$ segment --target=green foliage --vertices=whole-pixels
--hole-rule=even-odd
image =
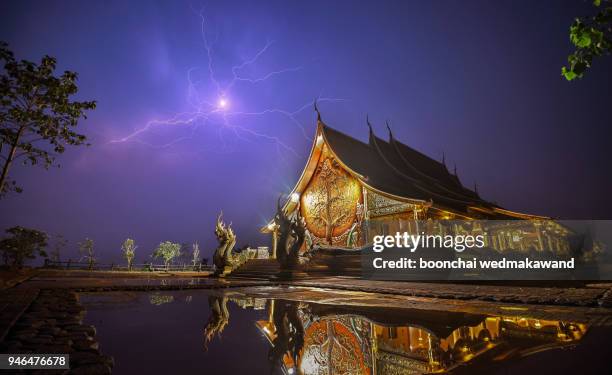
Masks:
[[[127,238],[123,243],[121,247],[122,249],[124,258],[127,260],[128,266],[128,270],[132,270],[132,265],[135,255],[135,251],[137,247],[134,240],[129,238]]]
[[[15,267],[22,267],[26,259],[33,259],[38,255],[47,257],[45,250],[48,237],[46,233],[33,229],[26,228],[19,226],[7,229],[6,233],[11,235],[0,240],[0,248],[5,264]]]
[[[180,255],[181,244],[177,243],[174,243],[170,241],[161,242],[155,250],[152,256],[155,258],[162,258],[167,269],[170,263],[173,258],[181,256]]]
[[[0,60],[4,64],[0,78],[0,160],[2,160],[2,169],[0,177],[0,197],[11,191],[21,192],[15,181],[9,179],[8,172],[13,161],[23,157],[23,164],[35,165],[40,163],[46,168],[54,165],[56,156],[64,152],[67,145],[79,145],[86,144],[86,136],[73,131],[81,118],[86,118],[85,112],[96,107],[96,101],[72,101],[70,97],[77,93],[77,73],[65,70],[59,77],[54,76],[56,65],[56,59],[45,55],[38,64],[25,60],[16,60],[7,43],[0,41]]]
[[[88,263],[88,267],[90,270],[94,268],[96,261],[94,249],[94,240],[87,238],[82,242],[78,243],[79,247],[79,251],[82,255],[80,260],[85,259]]]
[[[562,66],[562,75],[569,81],[573,80],[577,78],[582,78],[586,70],[591,67],[593,59],[604,55],[609,55],[612,51],[612,2],[609,0],[605,0],[604,7],[601,0],[596,0],[592,3],[601,10],[594,16],[588,17],[576,18],[570,29],[570,41],[576,48],[573,54],[568,55],[568,66]]]

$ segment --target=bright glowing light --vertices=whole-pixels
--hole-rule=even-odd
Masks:
[[[323,143],[323,139],[322,135],[318,135],[316,141],[316,145],[318,146],[322,144]]]
[[[153,119],[131,133],[118,139],[113,139],[109,143],[120,143],[133,142],[160,149],[173,148],[186,141],[194,140],[201,128],[211,126],[217,127],[220,146],[225,151],[231,151],[231,142],[226,142],[226,137],[234,137],[238,140],[251,141],[258,139],[274,145],[280,157],[284,160],[286,151],[298,157],[302,156],[272,131],[241,125],[250,119],[257,119],[272,115],[280,115],[285,117],[288,123],[295,125],[301,132],[305,139],[310,140],[309,133],[298,118],[301,113],[313,105],[312,100],[293,110],[265,106],[257,110],[237,111],[230,98],[240,98],[240,108],[245,104],[245,96],[236,94],[246,88],[262,85],[278,76],[289,74],[302,70],[302,66],[287,67],[268,71],[256,76],[249,76],[247,67],[251,67],[261,63],[260,58],[271,48],[274,42],[269,41],[249,58],[238,62],[234,65],[212,63],[215,58],[214,45],[207,30],[209,26],[202,10],[196,12],[200,19],[200,34],[204,49],[205,65],[200,67],[195,66],[187,70],[187,102],[189,109],[184,112],[179,112],[167,118]],[[172,127],[185,128],[188,132],[178,135],[167,141],[151,143],[144,138],[156,127]],[[231,74],[226,81],[218,80],[218,69],[227,71]],[[317,97],[317,103],[344,101],[339,98]]]
[[[229,105],[228,100],[224,98],[220,98],[218,102],[218,108],[221,109],[226,109]]]
[[[297,193],[292,193],[291,196],[291,200],[293,203],[297,203],[299,201],[300,195]]]
[[[293,368],[289,368],[287,371],[289,375],[293,374],[294,373],[294,369]]]

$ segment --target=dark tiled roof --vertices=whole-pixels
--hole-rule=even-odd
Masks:
[[[375,149],[369,145],[338,131],[327,126],[324,127],[325,136],[335,154],[339,157],[341,161],[354,171],[365,177],[367,183],[374,188],[384,192],[402,197],[409,198],[426,200],[428,197],[405,181],[390,168]]]
[[[455,210],[465,212],[469,206],[491,207],[496,206],[480,198],[477,193],[464,187],[456,176],[448,172],[445,165],[431,158],[396,140],[391,135],[389,143],[377,137],[371,131],[369,144],[364,143],[336,130],[324,125],[325,136],[331,147],[338,157],[351,169],[367,178],[366,182],[371,186],[381,191],[402,197],[432,201],[437,204]]]
[[[491,204],[481,199],[476,192],[463,187],[457,176],[449,173],[445,165],[424,155],[404,144],[399,142],[392,138],[387,142],[375,136],[371,133],[370,140],[370,144],[374,146],[385,160],[392,165],[396,172],[419,183],[423,188],[434,194],[460,201],[489,205]]]

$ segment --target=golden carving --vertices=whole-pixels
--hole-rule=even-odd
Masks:
[[[368,207],[369,217],[374,217],[383,216],[400,213],[409,212],[415,209],[415,205],[401,202],[387,198],[381,195],[377,194],[373,192],[368,192]]]
[[[302,195],[301,200],[301,213],[306,221],[307,228],[313,236],[323,239],[330,245],[346,245],[346,234],[353,226],[355,222],[359,221],[358,214],[358,208],[362,201],[362,195],[360,183],[340,166],[338,162],[324,153],[312,179]],[[339,243],[343,238],[345,243]]]
[[[347,327],[338,320],[325,319],[314,323],[308,327],[304,336],[304,347],[300,365],[301,373],[306,374],[370,374],[370,370],[360,344],[361,340]]]

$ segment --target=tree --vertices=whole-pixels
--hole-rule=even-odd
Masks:
[[[21,192],[22,190],[15,182],[9,179],[8,174],[13,162],[23,157],[23,164],[35,165],[41,162],[46,169],[55,164],[56,156],[64,152],[67,145],[79,145],[86,144],[86,136],[73,131],[81,118],[86,118],[85,111],[95,109],[96,101],[73,101],[69,98],[77,92],[77,73],[66,71],[58,77],[54,76],[56,65],[56,59],[45,55],[38,64],[25,60],[16,60],[7,43],[0,41],[0,59],[5,65],[0,80],[0,156],[2,170],[0,176],[0,198],[10,191]]]
[[[179,243],[174,243],[170,241],[165,241],[160,243],[153,253],[153,258],[163,258],[167,270],[170,263],[173,258],[180,256],[180,252],[181,246]]]
[[[38,255],[47,257],[45,250],[48,237],[46,233],[33,229],[26,228],[19,226],[14,226],[5,231],[11,237],[6,237],[0,240],[0,248],[5,264],[20,268],[22,267],[26,259],[33,259]]]
[[[94,241],[86,237],[85,240],[79,243],[79,250],[82,255],[80,260],[86,259],[88,263],[88,267],[91,271],[94,267],[96,260],[94,250]]]
[[[192,260],[194,268],[195,268],[199,260],[200,251],[198,242],[195,242],[192,246],[193,249],[192,254]]]
[[[135,251],[137,247],[134,240],[129,238],[127,238],[123,243],[121,247],[122,249],[124,258],[127,260],[128,266],[128,270],[132,270],[132,265],[135,255]]]
[[[61,234],[57,234],[55,237],[55,242],[51,251],[50,252],[50,260],[54,262],[60,262],[60,254],[62,249],[66,246],[68,242]]]
[[[593,3],[595,7],[599,8],[599,12],[595,16],[589,17],[576,18],[570,28],[570,41],[576,48],[573,54],[568,55],[568,66],[562,66],[562,75],[569,81],[583,77],[584,73],[592,64],[593,58],[608,55],[612,52],[612,0],[603,0],[604,4],[602,7],[602,0],[594,0]]]

